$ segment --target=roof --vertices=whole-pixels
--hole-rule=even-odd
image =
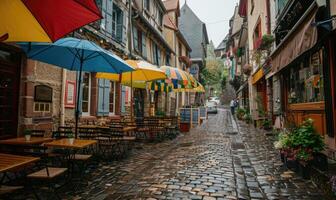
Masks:
[[[179,10],[179,0],[166,0],[164,1],[163,2],[163,3],[167,11],[175,10]]]
[[[192,50],[191,54],[190,55],[192,59],[198,58],[202,60],[206,57],[206,53],[204,49],[209,42],[209,40],[207,34],[206,26],[191,9],[187,4],[184,4],[181,9],[181,15],[179,18],[179,29],[185,38]]]
[[[228,40],[228,35],[226,35],[226,36],[222,41],[217,47],[215,50],[219,50],[226,49],[226,44]]]
[[[166,26],[166,27],[174,30],[178,30],[178,27],[174,24],[172,19],[171,18],[168,14],[165,14],[163,20],[164,26]]]

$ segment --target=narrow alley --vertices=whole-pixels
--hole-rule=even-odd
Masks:
[[[274,149],[272,136],[266,136],[264,132],[242,123],[236,124],[229,110],[220,109],[217,115],[210,115],[209,120],[200,127],[194,129],[189,133],[180,136],[174,140],[156,144],[147,144],[137,145],[135,149],[127,159],[121,161],[109,163],[100,163],[91,174],[89,185],[76,191],[69,188],[69,191],[62,191],[64,198],[85,199],[186,199],[320,199],[321,195],[312,182],[300,178],[290,171],[286,171],[278,157],[278,152]]]

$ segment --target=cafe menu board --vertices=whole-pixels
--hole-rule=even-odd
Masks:
[[[200,113],[200,119],[206,119],[207,117],[207,111],[206,107],[199,107]]]
[[[189,108],[180,108],[180,122],[183,123],[190,123],[191,121],[191,109]]]
[[[199,119],[200,115],[199,108],[192,108],[192,124],[197,125],[199,124],[200,120],[199,121],[200,117]]]

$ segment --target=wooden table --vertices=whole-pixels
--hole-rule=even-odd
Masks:
[[[26,137],[19,137],[17,138],[13,138],[4,140],[0,140],[0,144],[5,145],[35,145],[42,144],[44,143],[53,141],[53,138],[41,137],[30,137],[32,138],[28,141],[24,138]]]
[[[50,147],[60,148],[77,149],[82,149],[89,146],[96,144],[97,144],[97,141],[95,140],[90,140],[78,139],[74,139],[74,140],[73,144],[70,144],[69,139],[65,138],[57,140],[55,140],[51,142],[45,143],[45,146]]]
[[[41,159],[37,157],[23,156],[8,154],[0,153],[0,173],[3,173],[16,168],[23,167],[27,165],[38,161]]]

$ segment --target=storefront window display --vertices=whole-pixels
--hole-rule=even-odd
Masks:
[[[309,57],[307,57],[290,69],[290,75],[288,95],[288,101],[290,104],[315,102],[324,101],[323,80],[323,53],[324,49],[323,48],[318,51],[314,53]]]

